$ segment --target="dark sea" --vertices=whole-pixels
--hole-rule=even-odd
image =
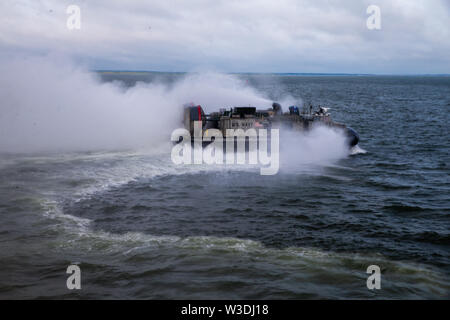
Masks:
[[[241,166],[174,165],[170,160],[170,151],[157,153],[145,149],[104,151],[45,153],[1,153],[0,161],[0,299],[294,299],[450,299],[450,293],[450,134],[450,77],[426,76],[276,75],[240,74],[235,76],[271,100],[278,101],[288,96],[301,103],[328,106],[334,120],[349,125],[359,133],[361,140],[356,150],[334,158],[320,148],[323,139],[309,141],[308,148],[292,145],[289,161],[282,162],[277,175],[261,176],[257,167]],[[184,74],[150,73],[101,73],[101,82],[118,82],[125,88],[135,86],[137,81],[175,84]],[[68,290],[66,268],[75,263],[81,268],[81,290]],[[381,290],[367,289],[367,267],[377,265],[381,270]]]

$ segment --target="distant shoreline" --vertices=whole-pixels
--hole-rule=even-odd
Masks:
[[[365,74],[343,73],[287,73],[253,72],[224,72],[227,74],[250,75],[266,75],[289,76],[381,76],[404,77],[415,77],[419,76],[428,77],[450,77],[450,74]],[[156,73],[181,74],[196,73],[199,73],[197,72],[167,71],[144,71],[122,70],[90,70],[93,72],[104,74],[115,74],[134,75],[138,75]]]

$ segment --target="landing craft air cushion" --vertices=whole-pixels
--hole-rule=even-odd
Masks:
[[[201,121],[202,136],[207,136],[210,129],[216,129],[220,131],[225,141],[230,130],[236,130],[241,129],[246,132],[249,129],[265,129],[270,132],[271,129],[289,130],[295,132],[304,132],[312,129],[318,126],[324,126],[341,130],[345,134],[347,143],[350,148],[358,144],[360,139],[358,133],[353,129],[343,124],[332,121],[328,108],[320,107],[314,111],[311,105],[308,110],[301,111],[297,106],[289,106],[289,112],[283,113],[281,104],[274,102],[271,109],[262,110],[258,110],[254,107],[236,107],[228,109],[222,109],[218,112],[206,114],[201,106],[192,103],[184,106],[184,128],[189,131],[193,143],[194,139],[194,134],[195,122]],[[203,142],[203,146],[207,145],[210,142]]]

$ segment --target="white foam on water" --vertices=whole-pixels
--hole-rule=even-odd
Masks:
[[[439,288],[445,287],[445,276],[432,268],[417,263],[396,261],[392,261],[380,254],[339,253],[308,247],[298,247],[276,248],[268,247],[255,240],[226,237],[204,236],[195,236],[183,237],[166,235],[162,236],[151,235],[140,232],[129,232],[122,234],[116,234],[103,231],[95,231],[90,228],[90,220],[75,217],[61,213],[53,213],[46,216],[61,222],[54,227],[63,228],[65,241],[60,243],[60,249],[73,248],[81,249],[85,252],[93,252],[97,254],[120,254],[126,256],[140,255],[155,250],[164,250],[171,253],[176,248],[181,255],[185,252],[202,256],[227,255],[241,259],[250,256],[253,260],[266,261],[276,266],[312,270],[318,269],[327,272],[341,272],[353,277],[355,270],[361,269],[361,278],[365,277],[365,268],[370,265],[375,264],[381,265],[385,269],[389,270],[389,275],[412,280],[421,278],[427,285]]]
[[[84,255],[105,256],[121,256],[125,259],[137,256],[159,255],[170,255],[173,260],[179,255],[180,259],[187,256],[194,260],[203,258],[237,260],[251,259],[252,263],[259,262],[272,265],[275,270],[284,270],[283,272],[296,272],[307,278],[309,273],[316,277],[320,275],[328,277],[335,275],[341,280],[355,281],[364,285],[367,277],[365,270],[367,266],[375,264],[381,266],[390,282],[383,282],[383,286],[394,293],[402,287],[402,283],[420,283],[420,289],[429,292],[445,292],[448,288],[445,275],[431,267],[411,262],[392,261],[380,254],[339,253],[330,251],[325,251],[317,248],[301,247],[276,248],[268,247],[259,241],[229,237],[203,236],[195,236],[183,237],[168,235],[157,236],[138,232],[130,232],[119,234],[93,229],[91,220],[77,217],[63,213],[56,202],[48,201],[44,217],[51,220],[50,226],[60,235],[50,243],[55,250],[65,252],[66,250],[79,252],[80,258]]]
[[[355,146],[351,148],[350,152],[350,156],[351,155],[366,154],[368,152],[362,148],[358,145],[355,145]]]

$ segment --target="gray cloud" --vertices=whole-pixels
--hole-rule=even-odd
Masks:
[[[204,0],[146,1],[131,0],[123,1],[7,1],[1,1],[0,44],[3,59],[18,54],[43,54],[57,52],[79,59],[93,68],[185,71],[208,68],[224,71],[276,72],[339,72],[362,73],[450,73],[450,33],[449,29],[450,7],[446,0],[374,0],[368,1],[290,0],[208,1]],[[366,9],[371,3],[380,6],[382,15],[382,30],[373,31],[366,29]],[[70,31],[66,27],[66,9],[69,4],[79,5],[81,9],[81,30]]]

